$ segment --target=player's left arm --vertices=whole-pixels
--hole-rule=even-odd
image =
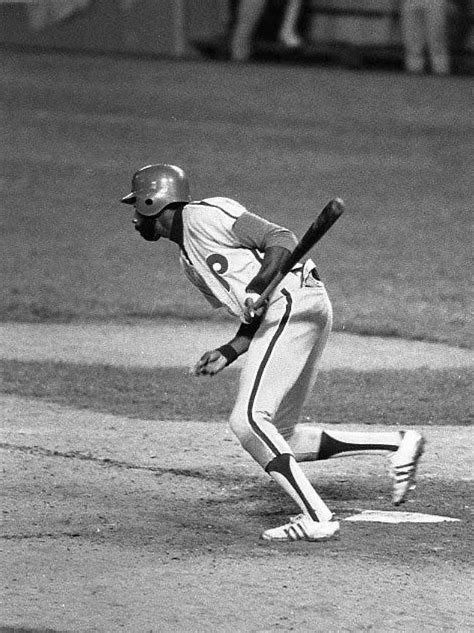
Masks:
[[[256,332],[260,324],[260,318],[256,318],[249,324],[241,324],[235,336],[227,343],[218,348],[206,352],[200,359],[193,369],[193,373],[196,375],[212,376],[218,373],[231,364],[240,356],[248,350],[252,339]]]

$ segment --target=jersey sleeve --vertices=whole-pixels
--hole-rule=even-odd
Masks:
[[[233,230],[242,246],[251,249],[256,249],[263,252],[270,247],[275,246],[283,247],[292,252],[297,243],[296,236],[289,230],[245,210],[236,220],[233,226]]]

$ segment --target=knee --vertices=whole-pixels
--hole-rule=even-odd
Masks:
[[[231,429],[242,445],[247,441],[251,434],[251,430],[243,415],[238,412],[234,411],[231,415],[229,421],[229,425]]]
[[[284,452],[292,452],[287,443],[274,426],[268,419],[270,416],[264,413],[259,415],[252,414],[252,424],[246,415],[241,415],[237,412],[231,415],[230,422],[231,429],[237,437],[243,448],[258,464],[264,468],[278,454]]]
[[[243,447],[245,448],[250,444],[252,444],[255,438],[255,431],[250,422],[246,413],[239,409],[235,409],[232,413],[229,422],[230,428],[239,440]],[[263,424],[265,425],[271,422],[271,416],[266,412],[252,412],[252,419],[257,423],[259,427]]]

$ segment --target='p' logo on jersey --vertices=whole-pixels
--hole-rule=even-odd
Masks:
[[[228,291],[230,290],[230,286],[226,279],[221,276],[225,274],[229,267],[229,264],[227,258],[221,254],[215,253],[210,255],[206,258],[206,262],[210,270],[214,276],[224,288]]]

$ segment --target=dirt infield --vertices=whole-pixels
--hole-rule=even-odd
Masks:
[[[285,519],[294,509],[242,450],[225,423],[144,421],[74,409],[42,401],[6,396],[0,398],[4,487],[2,534],[2,610],[0,630],[61,631],[203,632],[208,630],[249,632],[292,631],[308,632],[370,631],[472,631],[469,529],[469,488],[472,482],[472,430],[464,427],[425,428],[429,449],[423,459],[418,489],[403,509],[455,516],[461,523],[432,525],[342,524],[340,540],[319,544],[274,545],[258,540],[260,531]],[[159,354],[136,343],[144,332],[134,326],[65,326],[1,325],[0,340],[5,357],[56,359],[116,363],[188,363],[211,342],[200,327],[170,322],[162,332]],[[308,475],[340,519],[362,509],[390,509],[390,489],[384,457],[374,455],[367,459],[349,458],[308,465]],[[357,364],[358,369],[380,365],[419,366],[469,366],[470,352],[442,346],[334,335],[325,362],[327,367]],[[211,336],[227,337],[228,326],[216,326]],[[184,355],[178,357],[175,348],[177,338]]]

